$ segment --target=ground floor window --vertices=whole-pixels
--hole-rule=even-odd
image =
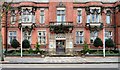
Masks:
[[[46,44],[46,31],[38,31],[38,43],[41,44]]]
[[[31,34],[28,34],[30,33],[26,31],[24,32],[23,33],[23,40],[27,39],[31,44]]]
[[[12,40],[15,39],[16,39],[17,35],[16,33],[18,32],[15,31],[9,31],[8,34],[9,35],[8,38],[8,44],[11,44]]]
[[[93,43],[94,43],[94,41],[98,36],[98,32],[97,31],[93,31],[91,32],[90,33],[90,42]]]
[[[76,31],[76,44],[83,44],[84,42],[84,35],[83,31]]]
[[[105,40],[111,38],[112,40],[112,31],[105,31]]]

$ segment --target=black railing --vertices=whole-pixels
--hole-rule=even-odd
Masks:
[[[85,25],[86,29],[93,30],[102,30],[103,28],[103,23],[99,22],[89,22],[91,23],[86,23],[86,27]]]
[[[49,28],[50,26],[50,32],[59,33],[65,33],[72,32],[73,28],[73,23],[71,22],[50,22]]]

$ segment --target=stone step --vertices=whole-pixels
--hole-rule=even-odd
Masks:
[[[72,57],[74,55],[66,54],[55,54],[51,55],[48,56],[52,57]]]

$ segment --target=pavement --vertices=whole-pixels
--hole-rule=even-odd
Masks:
[[[32,64],[30,63],[35,64],[91,64],[95,63],[93,64],[107,63],[120,63],[120,57],[111,57],[113,56],[109,57],[47,57],[49,56],[45,57],[41,58],[43,57],[5,57],[3,62],[2,60],[2,64]]]

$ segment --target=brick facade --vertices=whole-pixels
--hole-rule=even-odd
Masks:
[[[90,37],[90,32],[91,32],[89,28],[88,29],[86,25],[87,19],[87,12],[88,12],[87,8],[89,9],[93,8],[95,9],[99,8],[100,10],[100,19],[98,19],[100,23],[103,23],[103,29],[100,29],[97,36],[102,39],[102,41],[104,40],[103,31],[103,30],[107,31],[111,31],[112,33],[112,38],[115,43],[117,48],[120,48],[120,31],[119,33],[120,29],[120,3],[119,1],[113,2],[95,2],[97,1],[90,2],[92,1],[84,2],[55,2],[49,1],[51,2],[16,2],[11,4],[13,10],[15,10],[16,16],[16,22],[13,24],[11,24],[11,11],[8,11],[2,19],[2,35],[4,48],[9,48],[10,44],[8,43],[9,39],[9,31],[16,31],[16,38],[21,44],[21,29],[19,28],[18,27],[20,23],[19,21],[21,13],[22,8],[27,7],[25,8],[30,7],[33,13],[34,10],[35,16],[35,26],[36,26],[33,30],[32,28],[31,37],[31,46],[33,49],[35,45],[38,40],[38,31],[44,31],[46,32],[45,37],[46,35],[45,39],[46,43],[42,45],[42,48],[51,51],[56,51],[57,41],[62,41],[63,43],[63,39],[65,42],[64,42],[66,49],[66,53],[67,51],[69,52],[72,46],[72,50],[77,48],[81,49],[83,43],[79,44],[76,44],[76,31],[83,31],[83,41],[86,41],[89,46],[91,49],[95,49],[95,47],[91,46]],[[65,8],[65,20],[64,24],[71,23],[73,27],[72,32],[64,33],[52,33],[50,30],[50,23],[58,24],[57,23],[57,8]],[[111,13],[110,18],[110,24],[107,24],[106,21],[106,17],[107,11],[108,9]],[[79,8],[81,11],[81,15],[82,19],[81,23],[78,24],[77,20],[78,12]],[[44,23],[40,23],[40,18],[41,10],[44,10]],[[22,29],[23,28],[27,26],[30,28],[31,24],[34,24],[30,22],[29,23],[21,22],[21,24],[29,24],[27,25],[22,25]],[[59,34],[64,34],[65,36],[65,38],[59,38],[55,37]],[[98,25],[93,25],[94,27]],[[89,24],[91,24],[90,21]],[[95,21],[94,23],[96,23]]]

